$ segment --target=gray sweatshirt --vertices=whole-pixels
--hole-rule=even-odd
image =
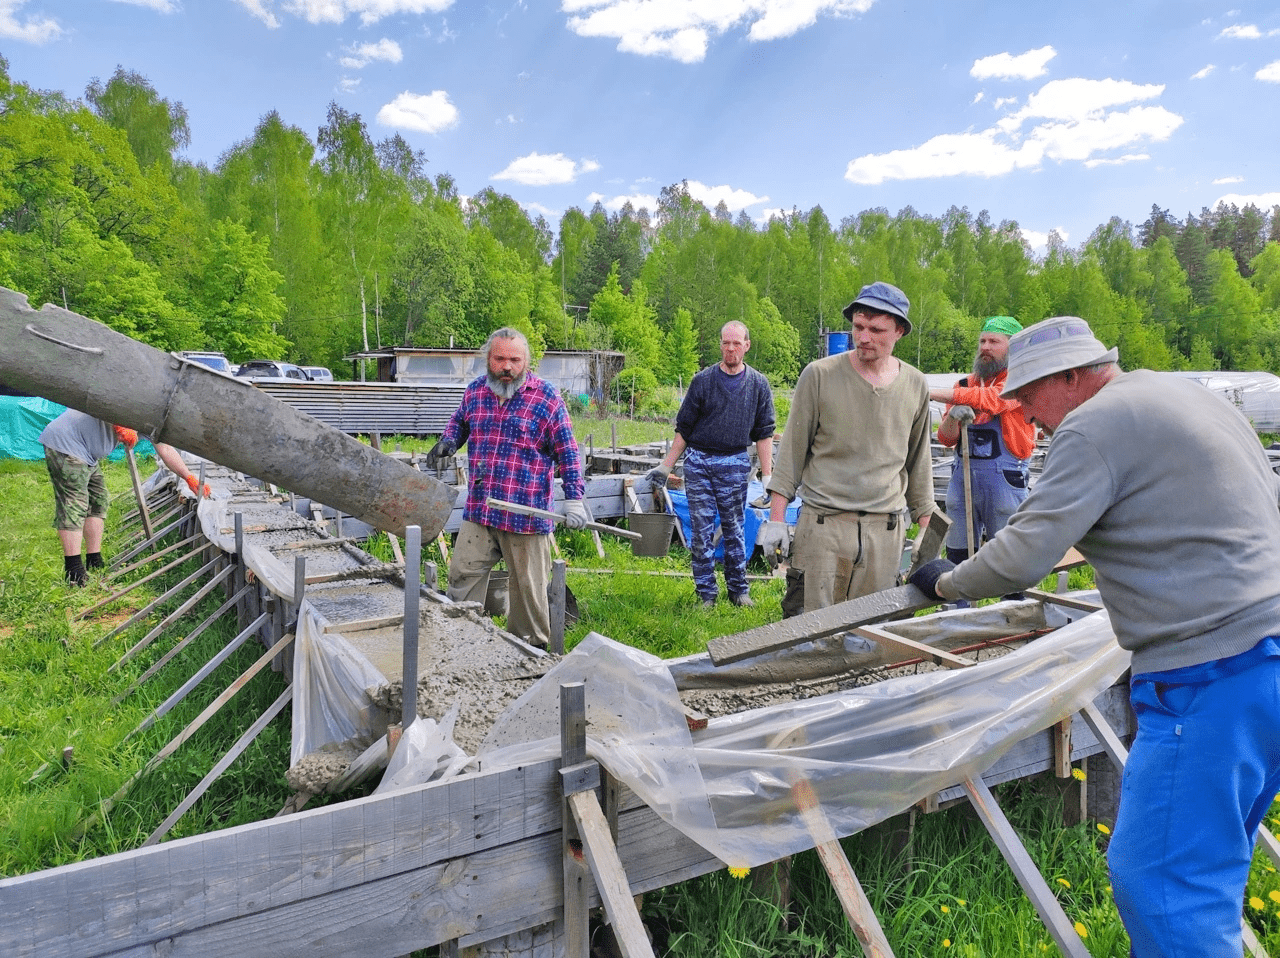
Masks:
[[[1004,529],[950,575],[950,588],[968,598],[1002,595],[1038,583],[1073,544],[1095,569],[1096,583],[1121,646],[1133,652],[1133,673],[1162,671],[1208,662],[1248,650],[1265,636],[1280,633],[1280,512],[1277,508],[1277,481],[1252,426],[1236,408],[1198,383],[1172,375],[1142,370],[1121,375],[1064,418],[1051,442],[1040,479]]]

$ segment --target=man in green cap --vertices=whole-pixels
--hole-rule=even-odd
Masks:
[[[1000,530],[1028,493],[1028,462],[1035,445],[1035,426],[1025,421],[1019,402],[999,396],[1007,378],[1008,339],[1023,328],[1016,319],[1006,316],[988,317],[982,328],[971,375],[960,379],[953,387],[930,389],[930,400],[949,404],[937,434],[938,441],[949,448],[957,445],[962,428],[968,432],[970,482],[974,548]],[[954,520],[946,541],[947,558],[957,563],[968,557],[968,537],[962,516],[967,516],[962,456],[956,455],[947,496],[947,512]]]

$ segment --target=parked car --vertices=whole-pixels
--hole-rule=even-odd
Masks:
[[[335,380],[332,372],[329,368],[321,366],[305,366],[301,367],[311,381],[331,382]]]
[[[232,365],[224,354],[218,351],[195,351],[189,350],[178,353],[182,358],[205,365],[218,371],[230,374],[235,374]]]
[[[236,375],[243,378],[256,379],[283,379],[297,381],[308,381],[308,377],[301,367],[292,363],[270,360],[251,360],[241,363]]]

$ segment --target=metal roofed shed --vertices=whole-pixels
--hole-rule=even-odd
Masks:
[[[485,372],[477,349],[457,349],[402,347],[385,347],[380,349],[354,353],[343,358],[354,362],[358,378],[363,360],[376,362],[378,382],[450,385],[465,385]],[[548,350],[534,365],[536,375],[554,385],[561,393],[577,396],[585,395],[599,399],[607,393],[610,383],[626,361],[623,353],[609,350],[567,351]]]
[[[1248,418],[1257,432],[1273,433],[1280,432],[1280,377],[1265,371],[1178,371],[1176,375],[1196,380],[1211,390],[1224,396]]]

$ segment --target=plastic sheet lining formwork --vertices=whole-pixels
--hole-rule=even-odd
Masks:
[[[255,382],[261,390],[296,409],[348,434],[410,435],[415,436],[440,435],[462,400],[465,384],[450,385],[361,382],[307,383],[273,382]]]

